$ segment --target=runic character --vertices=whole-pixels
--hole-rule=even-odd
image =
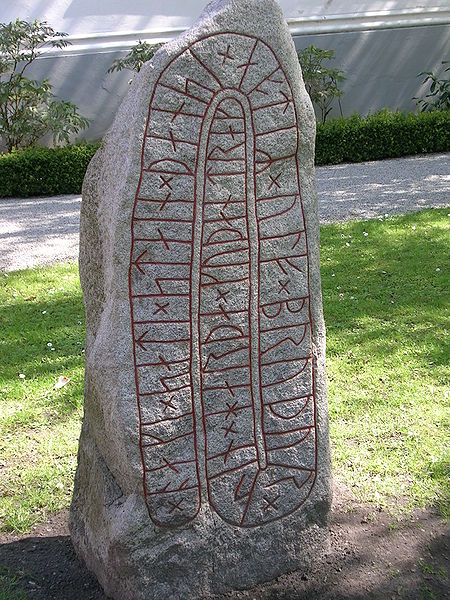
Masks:
[[[163,413],[165,413],[168,408],[172,409],[173,410],[177,410],[177,408],[173,403],[175,396],[171,396],[169,399],[169,400],[160,399],[160,401],[164,406]]]
[[[279,499],[280,495],[279,493],[275,498],[271,499],[266,497],[267,496],[263,496],[263,498],[266,503],[264,507],[264,514],[268,509],[278,510],[278,506],[276,505],[276,501]]]
[[[280,280],[278,282],[280,285],[280,290],[279,288],[278,294],[280,294],[283,292],[287,292],[285,293],[290,294],[290,292],[287,286],[290,282],[290,280],[289,279],[284,282]]]
[[[160,186],[159,185],[159,189],[163,189],[164,187],[168,187],[171,191],[172,189],[171,183],[174,177],[165,177],[162,175],[160,175],[160,178],[162,182]]]
[[[225,417],[226,420],[232,415],[236,417],[237,417],[237,412],[236,412],[238,405],[238,401],[235,401],[231,406],[230,403],[226,402],[228,409],[228,411]]]
[[[168,314],[167,307],[171,304],[168,302],[164,303],[166,304],[161,304],[157,302],[155,302],[155,304],[158,308],[154,311],[153,315],[157,315],[160,312],[167,315]]]
[[[222,57],[223,57],[222,65],[225,65],[227,59],[233,61],[234,59],[235,58],[230,55],[230,43],[227,47],[226,52],[220,52],[219,50],[218,55]]]
[[[231,292],[229,291],[222,291],[219,287],[218,291],[218,295],[219,294],[216,299],[216,301],[224,300],[226,304],[227,302],[226,296]]]
[[[281,175],[281,171],[277,176],[273,177],[272,175],[269,175],[271,182],[268,189],[270,191],[274,185],[275,186],[278,188],[281,188],[281,186],[278,181]]]
[[[233,428],[235,424],[234,420],[233,422],[225,427],[220,428],[225,431],[224,438],[226,438],[230,432],[236,434],[239,432],[233,429]]]
[[[181,513],[183,510],[181,507],[181,505],[183,501],[183,499],[180,499],[178,503],[176,503],[169,501],[171,508],[169,512],[171,513],[175,511],[175,510],[179,510]]]
[[[171,123],[173,123],[180,114],[181,114],[186,102],[184,100],[181,105],[177,111],[174,114],[173,118],[171,119]]]

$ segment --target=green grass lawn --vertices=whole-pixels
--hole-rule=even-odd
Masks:
[[[83,369],[84,313],[77,269],[74,264],[22,271],[0,275],[0,408],[0,529],[24,532],[37,522],[45,520],[47,514],[67,506],[70,500],[83,400]],[[53,390],[60,375],[70,378],[70,382],[59,390]]]
[[[447,209],[426,211],[409,216],[325,226],[321,231],[323,294],[328,337],[328,370],[331,432],[335,476],[348,484],[359,499],[403,513],[417,507],[437,505],[445,516],[449,516],[450,443],[449,436],[449,260],[450,219]],[[76,265],[70,264],[0,275],[0,363],[0,529],[24,532],[51,513],[69,505],[76,460],[76,450],[82,412],[84,320],[81,293]],[[67,376],[71,381],[60,389],[53,389],[60,376]]]
[[[449,340],[450,308],[449,254],[450,222],[447,209],[425,211],[408,216],[322,227],[321,233],[321,255],[324,309],[327,328],[327,366],[329,386],[330,421],[335,475],[350,485],[358,498],[400,511],[428,505],[437,505],[446,517],[450,516],[450,348]]]

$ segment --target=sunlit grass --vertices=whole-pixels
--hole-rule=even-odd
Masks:
[[[335,475],[349,484],[360,499],[400,510],[436,504],[449,517],[450,493],[449,383],[450,379],[449,324],[449,258],[450,220],[446,209],[426,211],[402,217],[322,227],[321,252],[324,306],[327,329],[327,362],[329,385],[330,419]]]
[[[71,493],[82,409],[83,388],[84,315],[76,265],[62,265],[54,267],[21,271],[0,276],[0,350],[2,367],[0,373],[0,524],[2,530],[26,531],[34,524],[45,519],[48,513],[67,506]],[[53,389],[60,375],[70,378],[70,383],[60,389]]]
[[[322,227],[321,253],[324,307],[328,338],[327,355],[331,433],[335,476],[347,483],[359,499],[404,512],[419,506],[437,506],[448,516],[450,495],[449,488],[449,393],[446,385],[450,379],[448,339],[449,313],[449,271],[448,247],[450,221],[446,210],[433,210],[402,217]],[[82,411],[84,322],[81,292],[76,265],[71,264],[0,275],[0,509],[0,529],[21,532],[46,519],[49,513],[69,506]],[[71,381],[58,391],[53,389],[61,374]]]

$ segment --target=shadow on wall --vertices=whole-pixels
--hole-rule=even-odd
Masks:
[[[177,18],[184,18],[191,22],[193,17],[196,17],[202,5],[196,0],[185,0],[181,3],[180,0],[149,0],[134,0],[131,2],[125,2],[122,0],[108,0],[108,2],[94,2],[91,0],[72,0],[64,14],[64,18],[80,18],[91,15],[104,15],[109,17],[111,15],[139,15],[146,16],[146,20],[149,20],[148,13],[157,13],[159,9],[149,6],[152,4],[159,4],[161,9],[161,14],[168,15],[177,15]]]
[[[433,26],[358,32],[354,32],[296,37],[294,41],[298,50],[312,44],[322,48],[335,50],[335,60],[330,62],[330,66],[342,69],[347,79],[342,85],[344,95],[341,101],[344,117],[356,112],[364,116],[381,108],[399,109],[405,111],[416,111],[416,106],[412,98],[419,95],[424,91],[421,87],[422,78],[418,78],[417,74],[425,70],[439,71],[448,51],[448,40],[449,30],[447,26]],[[330,117],[340,116],[336,102]]]
[[[421,80],[417,75],[422,70],[439,70],[441,61],[445,59],[446,44],[448,39],[448,29],[445,25],[380,31],[340,33],[297,37],[295,41],[297,48],[304,48],[312,43],[318,47],[335,50],[336,58],[331,64],[344,70],[347,79],[342,85],[344,95],[341,102],[345,117],[357,112],[362,115],[387,107],[393,110],[416,111],[416,106],[411,97],[421,95]],[[77,105],[81,114],[92,120],[90,128],[84,132],[83,138],[89,140],[99,140],[110,125],[119,105],[127,90],[131,73],[127,71],[110,74],[105,73],[114,60],[127,52],[122,51],[43,58],[35,62],[30,69],[30,76],[37,79],[48,78],[53,84],[56,95]],[[74,0],[71,5],[80,5],[79,10],[83,9],[88,0]],[[337,101],[330,116],[340,116]]]
[[[178,0],[133,0],[129,2],[123,2],[123,0],[111,0],[104,2],[89,0],[72,0],[63,15],[64,23],[67,31],[73,31],[87,32],[88,30],[105,33],[131,31],[136,32],[153,30],[162,31],[172,28],[188,28],[201,11],[204,5],[197,0],[186,0],[182,3]]]
[[[91,120],[91,126],[81,133],[81,138],[90,141],[99,141],[110,125],[119,106],[129,87],[128,82],[131,77],[131,72],[126,70],[118,73],[107,74],[108,69],[114,60],[124,54],[120,52],[94,54],[72,55],[60,58],[55,57],[38,59],[29,69],[29,77],[39,79],[47,78],[54,84],[54,92],[59,98],[73,102],[78,107],[81,114]]]

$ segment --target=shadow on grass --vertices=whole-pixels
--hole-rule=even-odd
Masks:
[[[0,567],[5,569],[5,582],[11,581],[10,587],[20,599],[19,592],[24,593],[26,599],[31,598],[38,600],[60,599],[69,600],[106,600],[106,597],[95,578],[77,558],[73,549],[69,536],[65,535],[51,537],[27,537],[18,541],[0,545]],[[11,600],[15,600],[15,596],[11,594]],[[10,600],[7,596],[4,600]]]

